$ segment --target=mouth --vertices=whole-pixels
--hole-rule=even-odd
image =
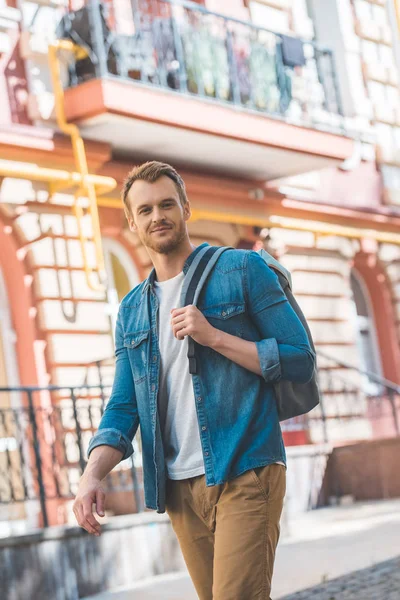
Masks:
[[[170,230],[171,228],[172,227],[168,227],[164,226],[165,227],[159,227],[152,230],[151,233],[159,233]]]

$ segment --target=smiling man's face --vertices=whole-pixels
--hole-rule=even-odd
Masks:
[[[130,229],[136,232],[144,246],[160,254],[168,254],[175,251],[187,237],[187,228],[186,223],[190,217],[190,207],[188,202],[182,205],[175,183],[168,176],[161,176],[154,184],[139,179],[133,183],[128,195],[131,215],[128,219]]]

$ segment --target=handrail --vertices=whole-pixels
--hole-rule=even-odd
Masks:
[[[65,133],[70,136],[76,164],[81,176],[82,187],[74,194],[74,210],[78,226],[78,230],[82,251],[85,273],[88,286],[95,291],[105,291],[106,272],[102,246],[100,225],[95,187],[89,175],[88,167],[84,143],[78,127],[74,124],[68,123],[65,116],[64,103],[64,92],[61,82],[58,50],[65,50],[72,53],[81,58],[86,55],[84,50],[68,40],[59,40],[49,45],[49,62],[55,98],[55,106],[58,127]],[[93,272],[89,265],[86,249],[87,240],[84,235],[82,225],[83,209],[79,202],[78,197],[81,191],[86,192],[89,202],[89,210],[92,220],[93,234],[99,278],[102,284],[93,284],[91,276]]]
[[[79,384],[77,385],[57,385],[35,386],[20,386],[0,387],[0,393],[5,392],[29,392],[52,391],[87,389],[99,389],[99,384],[88,385],[84,384]],[[6,408],[2,409],[6,411]],[[107,387],[111,387],[111,385]]]
[[[191,10],[199,12],[203,14],[210,15],[220,18],[225,21],[233,22],[237,24],[242,25],[257,31],[265,31],[273,34],[277,36],[282,36],[279,32],[271,30],[263,26],[258,26],[250,21],[246,21],[217,12],[211,11],[204,6],[188,0],[160,0],[163,2],[172,5],[178,5]],[[294,37],[299,40],[312,46],[318,51],[325,54],[333,54],[332,50],[326,47],[321,46],[312,40],[305,39],[297,36],[292,36],[288,35],[287,37]]]
[[[328,360],[334,361],[338,365],[346,369],[353,370],[363,375],[365,375],[371,380],[377,383],[382,385],[400,395],[400,386],[393,382],[387,379],[376,374],[359,368],[344,361],[339,360],[332,356],[320,351],[317,351],[317,357],[321,356]]]

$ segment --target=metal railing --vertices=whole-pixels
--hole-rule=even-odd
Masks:
[[[76,494],[79,480],[87,463],[86,452],[90,438],[97,429],[112,387],[101,382],[97,385],[89,385],[69,387],[48,386],[38,387],[0,388],[0,505],[38,501],[40,505],[41,520],[44,527],[49,525],[48,506],[51,501],[73,499]],[[143,510],[143,489],[141,467],[137,464],[138,456],[121,462],[105,480],[106,491],[110,494],[120,492],[132,493],[130,512],[139,512]]]
[[[83,385],[68,387],[51,386],[37,387],[0,388],[0,506],[25,503],[32,500],[39,502],[43,526],[49,525],[48,506],[53,500],[68,501],[75,496],[80,477],[86,465],[86,452],[90,438],[97,429],[111,390],[114,373],[114,359],[108,359],[88,364]],[[381,377],[364,371],[319,352],[319,374],[322,403],[308,414],[282,423],[282,431],[309,430],[310,441],[335,443],[341,441],[400,435],[400,387]],[[143,511],[143,475],[141,465],[140,436],[137,436],[135,457],[122,462],[106,479],[108,498],[114,493],[127,492],[132,495],[125,506],[129,512]]]
[[[96,0],[91,0],[85,8],[65,14],[57,30],[57,37],[72,40],[86,50],[88,56],[71,64],[69,72],[69,86],[74,86],[91,79],[114,76],[188,95],[229,104],[313,127],[343,131],[342,107],[332,51],[308,40],[299,40],[206,9],[202,6],[181,0],[132,0],[130,10],[128,5],[122,22],[119,8],[116,2],[103,4]],[[287,47],[298,40],[298,44],[293,48],[294,62],[288,55]],[[293,66],[296,61],[303,65]]]
[[[346,362],[337,359],[319,350],[317,354],[321,404],[308,414],[281,423],[282,432],[305,430],[309,431],[311,441],[328,442],[349,439],[367,439],[373,437],[388,437],[400,435],[400,386],[376,374],[365,371]]]

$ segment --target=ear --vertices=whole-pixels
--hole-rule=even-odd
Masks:
[[[183,207],[184,211],[184,217],[185,221],[188,221],[190,219],[191,215],[191,209],[189,201],[188,203],[187,201]]]
[[[135,223],[133,218],[130,216],[127,217],[129,228],[132,232],[135,232],[137,229],[137,227]]]

